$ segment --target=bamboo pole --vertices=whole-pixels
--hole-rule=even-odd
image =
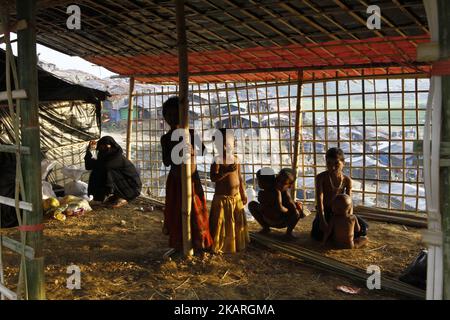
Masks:
[[[443,295],[445,300],[450,300],[450,187],[450,167],[445,166],[440,169],[440,194],[441,198],[440,203],[442,216],[443,250]],[[445,0],[438,0],[439,32],[440,59],[448,59],[450,56],[450,41],[449,37],[450,29],[450,3]],[[441,143],[444,144],[450,142],[450,75],[442,76],[442,116]],[[447,153],[445,156],[449,156]]]
[[[291,191],[291,198],[295,201],[296,190],[298,170],[298,160],[300,144],[300,137],[301,125],[302,125],[300,117],[301,117],[301,94],[303,82],[303,70],[299,70],[297,78],[297,89],[296,112],[295,124],[294,145],[294,153],[292,169],[294,170],[295,174],[294,186]]]
[[[294,66],[292,67],[282,67],[260,68],[228,70],[212,71],[201,71],[190,74],[191,77],[198,76],[230,75],[235,74],[246,74],[269,73],[273,73],[294,72],[298,70],[298,67]],[[307,71],[320,70],[324,70],[347,69],[351,68],[358,69],[365,68],[370,69],[379,68],[396,67],[400,65],[397,63],[391,63],[386,63],[357,64],[356,65],[346,64],[327,65],[319,66],[311,66],[306,68]],[[120,75],[112,76],[112,78],[125,78],[131,76],[138,78],[174,78],[179,75],[176,73],[135,73],[131,75]],[[414,67],[424,67],[430,64],[423,62],[411,62],[410,65]]]
[[[18,31],[17,35],[18,41],[18,64],[19,68],[20,88],[26,90],[28,98],[23,101],[23,105],[21,109],[21,127],[22,141],[23,145],[30,147],[31,155],[23,155],[22,166],[25,189],[25,193],[27,197],[26,201],[31,202],[33,206],[33,211],[24,211],[24,221],[29,225],[40,225],[43,219],[41,189],[42,191],[41,180],[40,137],[38,109],[38,88],[37,65],[36,42],[36,29],[33,27]],[[42,239],[43,234],[42,230],[28,232],[26,245],[35,250],[35,258],[26,262],[28,289],[28,298],[33,300],[45,299],[44,263]],[[28,26],[35,26],[36,22],[36,1],[30,0],[16,0],[17,18],[26,20]]]
[[[189,78],[188,67],[188,58],[186,33],[184,0],[176,0],[176,18],[178,45],[179,79],[179,99],[180,103],[179,110],[180,123],[181,127],[185,129],[184,141],[188,141],[190,144],[188,104],[188,82]],[[191,236],[190,220],[191,208],[191,194],[192,190],[191,177],[191,167],[190,165],[191,159],[190,155],[182,165],[182,181],[181,185],[182,191],[182,224],[183,246],[183,253],[186,257],[193,255]]]
[[[250,235],[251,239],[269,248],[294,257],[296,260],[309,266],[314,265],[314,267],[331,272],[335,275],[340,275],[363,284],[367,283],[368,275],[366,271],[352,265],[321,255],[314,251],[301,247],[276,240],[272,237],[266,236],[252,232]],[[400,281],[383,275],[382,280],[382,289],[409,296],[416,299],[425,299],[425,292],[422,290]]]
[[[133,109],[133,93],[134,89],[135,79],[134,77],[130,77],[129,84],[129,92],[128,99],[129,97],[128,106],[128,110],[127,127],[126,148],[126,153],[127,159],[131,159],[131,139],[132,129]]]

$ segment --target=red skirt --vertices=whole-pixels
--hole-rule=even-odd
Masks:
[[[170,170],[166,184],[166,196],[164,214],[164,226],[169,234],[169,246],[177,250],[182,250],[183,246],[182,239],[182,202],[181,179],[180,175],[174,170]],[[192,244],[194,249],[207,249],[211,247],[213,242],[210,233],[209,227],[208,210],[205,197],[198,172],[195,172],[192,176],[192,195],[191,218],[191,232]]]

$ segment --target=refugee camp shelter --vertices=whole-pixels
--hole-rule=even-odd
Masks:
[[[40,148],[43,159],[58,161],[51,178],[53,182],[64,183],[64,179],[58,172],[62,166],[79,165],[83,163],[84,152],[88,141],[99,138],[101,130],[100,114],[103,102],[107,99],[109,93],[68,82],[38,67],[39,116],[40,134]],[[15,144],[13,121],[9,114],[7,101],[1,101],[0,106],[0,143],[5,144]],[[6,89],[5,74],[5,51],[0,49],[0,61],[1,87]]]
[[[449,83],[448,73],[450,4],[445,0],[407,1],[387,0],[377,1],[376,6],[362,0],[287,1],[251,0],[79,1],[81,30],[68,29],[66,8],[72,1],[37,1],[23,0],[10,7],[11,21],[18,25],[22,18],[35,22],[35,29],[19,30],[19,44],[28,48],[22,59],[30,59],[35,41],[64,53],[79,56],[130,79],[129,97],[140,96],[151,101],[150,112],[157,110],[165,99],[174,94],[179,95],[183,108],[180,117],[185,128],[189,125],[188,111],[193,109],[208,110],[200,115],[204,141],[209,143],[207,130],[215,126],[210,115],[219,114],[222,106],[236,105],[237,121],[224,122],[236,129],[249,129],[243,134],[244,146],[253,147],[253,139],[265,137],[265,142],[257,144],[259,152],[244,150],[250,157],[248,175],[263,166],[291,166],[298,173],[297,188],[306,196],[312,193],[311,178],[325,167],[323,156],[328,147],[341,146],[351,159],[347,165],[351,176],[355,169],[355,201],[368,207],[381,209],[388,220],[401,219],[392,209],[396,206],[415,215],[426,214],[429,231],[424,238],[429,245],[427,297],[433,299],[450,298],[448,196],[443,190],[439,199],[439,183],[447,183],[450,173],[446,161],[439,158],[447,156],[446,144],[450,139],[447,116]],[[159,138],[164,130],[160,127],[133,120],[131,104],[128,115],[128,155],[140,167],[150,195],[157,196],[164,187],[153,183],[153,176],[159,181],[161,166]],[[177,85],[176,90],[164,88],[144,94],[134,92],[134,81]],[[189,174],[185,165],[182,189],[185,196],[184,219],[189,216]],[[42,268],[37,267],[32,287],[42,287]],[[265,116],[264,129],[256,132],[251,119],[256,116],[260,127]],[[200,101],[188,101],[189,91],[202,97]],[[43,298],[43,290],[32,291],[31,298]],[[269,158],[253,158],[269,150]],[[272,121],[273,114],[280,115],[279,121]],[[38,84],[30,80],[28,86],[35,88]],[[185,222],[185,239],[190,238]],[[191,252],[186,240],[185,253]]]

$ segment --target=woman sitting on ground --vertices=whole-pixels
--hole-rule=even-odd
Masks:
[[[91,141],[87,150],[85,158],[85,164],[86,170],[92,170],[89,180],[88,190],[88,194],[93,196],[95,201],[111,204],[114,209],[123,206],[140,195],[142,184],[138,173],[135,167],[123,154],[123,150],[112,137],[106,136],[97,141]],[[93,158],[91,150],[97,149],[97,159]]]

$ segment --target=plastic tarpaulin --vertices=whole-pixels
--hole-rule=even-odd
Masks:
[[[100,124],[98,120],[98,114],[96,105],[79,101],[66,102],[62,102],[42,104],[39,108],[39,114],[41,141],[41,149],[43,153],[55,148],[59,148],[64,147],[98,138],[100,135]],[[12,121],[7,108],[0,106],[0,142],[3,144],[10,144],[14,143],[14,137]]]

